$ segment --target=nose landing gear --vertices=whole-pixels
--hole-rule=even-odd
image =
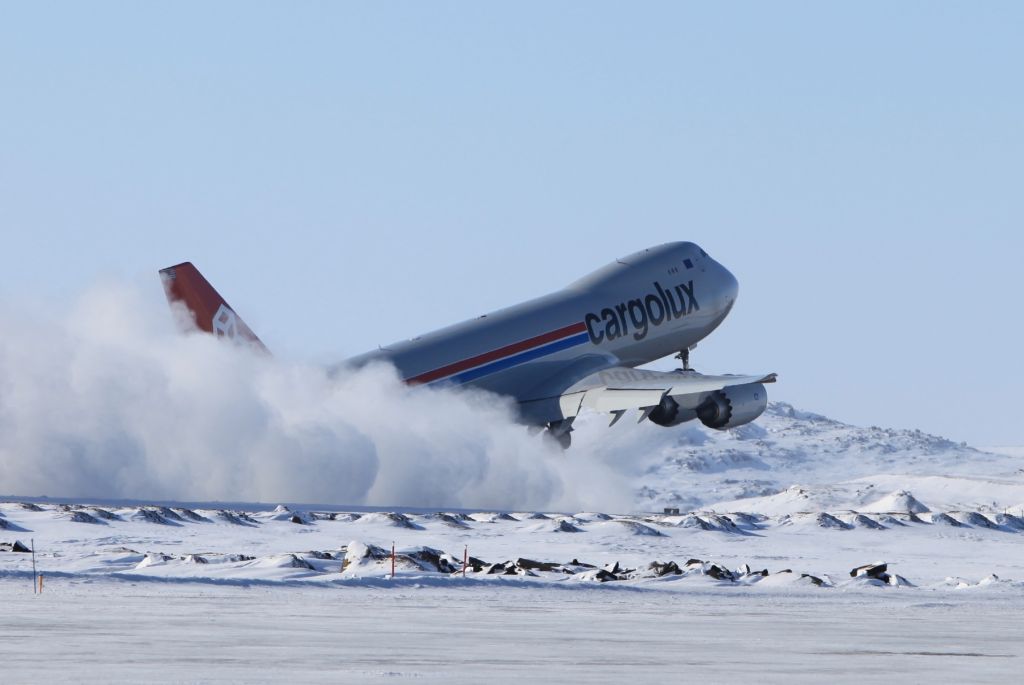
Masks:
[[[675,357],[681,361],[682,365],[682,371],[687,372],[693,372],[694,370],[690,365],[690,351],[696,347],[696,344],[680,351]]]

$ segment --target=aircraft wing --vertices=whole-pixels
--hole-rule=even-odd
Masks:
[[[772,383],[776,381],[776,374],[748,375],[705,375],[692,371],[679,370],[668,372],[663,372],[621,367],[613,367],[589,374],[564,392],[558,399],[564,418],[575,417],[583,407],[616,414],[616,421],[626,410],[639,409],[647,413],[659,404],[665,396],[699,395],[732,386],[754,383]]]

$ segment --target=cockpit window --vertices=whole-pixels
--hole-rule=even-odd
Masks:
[[[687,258],[683,260],[683,262],[684,266],[688,269],[692,269],[693,267],[693,262],[688,258]]]

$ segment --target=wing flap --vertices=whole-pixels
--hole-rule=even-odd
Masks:
[[[575,417],[583,407],[617,415],[629,409],[638,409],[647,413],[666,396],[696,395],[713,392],[731,386],[755,383],[772,383],[776,381],[776,374],[742,375],[705,375],[690,371],[661,372],[623,367],[612,367],[586,376],[566,391],[560,398],[559,402],[564,418]]]

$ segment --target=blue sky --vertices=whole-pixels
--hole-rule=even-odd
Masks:
[[[919,428],[979,444],[1024,444],[1019,273],[1024,209],[1023,7],[1017,3],[514,3],[103,3],[5,4],[0,11],[0,228],[4,256],[0,295],[16,300],[66,301],[99,278],[131,279],[146,285],[161,304],[156,269],[185,259],[195,261],[277,354],[328,362],[550,291],[620,255],[669,240],[694,240],[731,269],[741,281],[740,300],[728,322],[695,352],[695,366],[711,371],[780,372],[774,396],[851,422]]]

